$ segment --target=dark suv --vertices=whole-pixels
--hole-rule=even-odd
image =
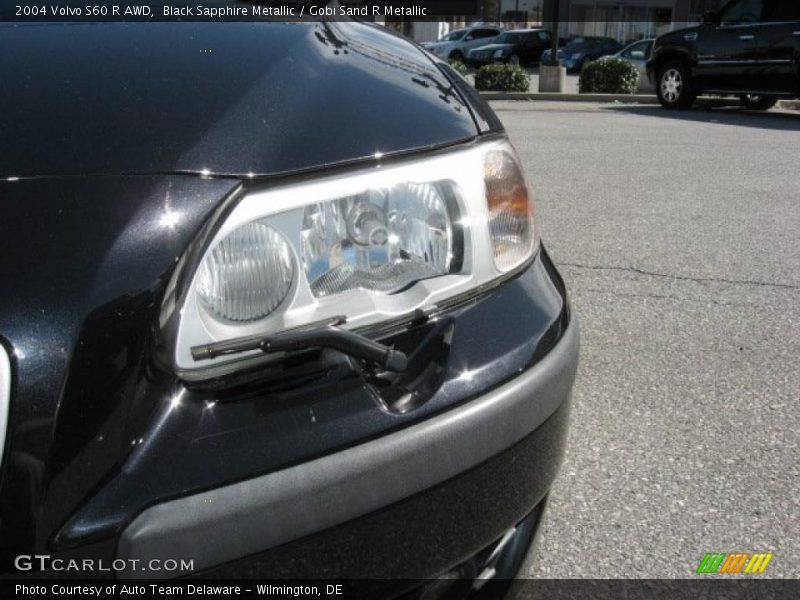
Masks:
[[[765,111],[773,106],[780,97],[795,97],[800,95],[800,74],[798,59],[800,55],[800,3],[795,0],[731,0],[719,12],[706,12],[701,25],[668,33],[657,39],[647,68],[649,79],[655,84],[660,103],[667,108],[689,108],[699,94],[738,94],[746,108]]]

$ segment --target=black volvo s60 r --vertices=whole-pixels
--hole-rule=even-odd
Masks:
[[[495,114],[453,70],[416,46],[378,26],[351,22],[311,23],[140,23],[0,24],[0,241],[0,450],[0,555],[3,573],[37,575],[60,559],[91,560],[114,568],[80,573],[92,577],[429,578],[447,574],[457,587],[467,579],[508,579],[523,568],[563,454],[571,388],[577,364],[578,335],[562,282],[539,239],[531,188]]]

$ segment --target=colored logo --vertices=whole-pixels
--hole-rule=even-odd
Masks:
[[[763,574],[769,563],[773,557],[773,553],[752,553],[740,552],[738,553],[706,553],[700,564],[697,568],[696,573],[701,574]]]

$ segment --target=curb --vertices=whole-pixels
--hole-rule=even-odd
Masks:
[[[573,102],[612,103],[631,103],[647,105],[658,105],[659,101],[655,95],[639,94],[597,94],[530,92],[479,92],[480,96],[488,101],[504,100],[523,101],[550,101]],[[697,104],[702,106],[723,107],[741,107],[739,100],[734,98],[723,98],[701,97],[697,99]],[[780,100],[777,105],[778,108],[786,110],[800,110],[800,100]]]
[[[648,104],[657,104],[658,100],[654,95],[634,94],[588,94],[548,92],[479,92],[480,96],[487,100],[510,100],[543,101],[582,102],[618,102]]]

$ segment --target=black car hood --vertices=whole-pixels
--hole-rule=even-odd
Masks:
[[[0,178],[63,175],[174,172],[204,172],[237,176],[288,173],[372,157],[455,143],[477,135],[476,124],[458,92],[424,53],[403,39],[375,26],[357,23],[108,23],[0,24],[0,80],[5,88],[0,100]]]

